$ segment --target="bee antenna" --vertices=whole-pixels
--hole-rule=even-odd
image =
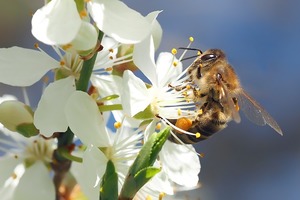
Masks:
[[[204,53],[199,49],[195,48],[183,47],[179,47],[178,49],[188,50],[197,51],[201,54]]]
[[[177,49],[189,50],[193,51],[197,51],[197,55],[192,56],[181,59],[181,61],[182,61],[194,58],[198,57],[199,55],[203,53],[200,49],[187,47],[180,47]]]

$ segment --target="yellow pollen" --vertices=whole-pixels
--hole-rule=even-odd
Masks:
[[[200,153],[199,155],[202,159],[205,155],[204,153]]]
[[[83,18],[87,16],[87,12],[84,8],[82,11],[81,10],[79,14],[81,18]]]
[[[175,68],[178,64],[179,63],[174,61],[173,64],[173,65]]]
[[[189,41],[192,42],[194,41],[194,38],[193,37],[189,37]]]
[[[114,125],[115,128],[117,129],[121,127],[121,122],[115,122]]]
[[[160,130],[161,128],[162,123],[161,125],[161,123],[157,123],[156,126],[156,130]]]
[[[62,49],[66,51],[67,50],[71,48],[72,46],[72,44],[65,44],[67,45],[63,45],[62,48]]]
[[[181,116],[182,114],[182,113],[181,109],[178,109],[177,112],[178,116]]]
[[[109,56],[109,59],[112,60],[113,60],[113,56]]]
[[[198,131],[195,135],[196,138],[200,138],[201,136],[201,135]]]
[[[65,63],[62,59],[60,62],[61,67],[62,66],[66,65],[65,64]]]
[[[111,67],[109,67],[104,70],[106,71],[112,71],[114,69]]]
[[[162,200],[163,198],[164,196],[165,198],[166,194],[162,192],[159,194],[159,200]]]
[[[191,89],[191,87],[192,86],[188,85],[186,87],[187,90]]]
[[[35,48],[39,48],[39,44],[37,43],[35,43],[34,46]]]
[[[113,53],[115,51],[113,49],[109,49],[109,52]]]
[[[201,51],[199,51],[198,50],[197,55],[201,55]]]
[[[173,48],[171,51],[172,54],[175,55],[177,54],[177,49]]]

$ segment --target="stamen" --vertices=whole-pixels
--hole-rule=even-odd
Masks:
[[[191,36],[192,37],[189,37],[190,42],[193,42],[194,40],[195,39]]]
[[[24,101],[26,105],[30,105],[30,101],[25,87],[22,87],[22,91],[24,99]]]
[[[115,121],[114,126],[116,129],[120,128],[122,124],[120,123],[122,122],[116,122]]]
[[[165,198],[166,194],[162,192],[159,194],[159,200],[162,200],[163,198],[164,196]]]
[[[182,114],[182,112],[180,108],[177,110],[178,117],[179,116],[183,115]]]
[[[13,172],[13,174],[11,176],[12,179],[16,179],[17,178],[17,174]]]
[[[157,127],[154,129],[159,130],[161,129],[161,127],[162,124],[161,123],[157,123],[156,126]]]
[[[198,131],[195,136],[197,137],[195,138],[200,138],[201,136],[201,135]]]
[[[35,48],[39,49],[39,45],[40,44],[36,43],[34,45]]]
[[[63,60],[62,61],[61,59],[60,64],[62,67],[65,65],[65,61]]]
[[[62,48],[64,51],[65,51],[71,48],[72,46],[72,44],[65,44],[67,45],[63,45]]]
[[[109,67],[104,70],[106,71],[109,72],[107,71],[112,71],[114,69],[111,67]]]
[[[175,55],[177,54],[177,49],[173,48],[171,51],[172,54]]]
[[[79,14],[81,19],[87,16],[87,12],[84,8],[82,11],[81,10]]]

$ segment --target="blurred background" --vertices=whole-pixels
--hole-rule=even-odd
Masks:
[[[144,0],[125,0],[126,4],[145,15],[154,10],[163,10],[158,19],[164,31],[162,42],[158,52],[169,51],[173,48],[184,47],[188,44],[188,37],[193,36],[195,40],[192,46],[204,50],[211,48],[219,48],[225,51],[230,62],[237,72],[244,87],[276,120],[282,128],[284,136],[282,137],[269,127],[261,127],[249,122],[242,114],[242,121],[239,125],[231,122],[226,129],[207,140],[196,145],[197,151],[206,155],[201,159],[200,188],[194,191],[180,194],[183,199],[218,200],[222,199],[239,200],[251,200],[266,199],[279,200],[283,199],[300,200],[300,110],[299,106],[300,90],[299,80],[300,66],[299,58],[300,48],[300,1],[292,0],[255,0],[249,1],[229,0],[225,1],[221,0],[187,0],[183,1],[179,0],[150,1]],[[40,0],[21,0],[5,1],[1,0],[0,5],[0,47],[18,46],[32,48],[36,41],[30,33],[31,26],[30,22],[32,13],[44,3]],[[42,88],[41,84],[38,83],[28,89],[33,106],[37,103]],[[0,94],[11,93],[21,97],[21,89],[0,84]],[[191,61],[187,60],[184,64],[188,66]]]

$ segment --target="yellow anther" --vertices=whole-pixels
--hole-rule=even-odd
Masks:
[[[179,116],[183,115],[182,114],[182,112],[180,108],[177,110],[178,117]]]
[[[201,135],[198,131],[195,135],[196,138],[200,138],[201,136]]]
[[[81,19],[87,16],[88,15],[86,10],[84,8],[82,11],[81,10],[79,14]]]
[[[159,200],[162,200],[163,198],[164,196],[165,198],[166,194],[162,192],[159,194]]]
[[[156,126],[156,130],[160,130],[161,128],[162,123],[161,125],[161,123],[157,123]]]
[[[65,61],[63,60],[61,60],[60,63],[61,66],[64,66],[65,65]]]
[[[115,128],[117,129],[121,127],[121,122],[115,122],[114,125]]]
[[[17,174],[15,173],[14,173],[11,175],[12,179],[16,179],[17,178]]]
[[[189,37],[189,41],[192,42],[194,41],[194,38],[193,37]]]
[[[177,49],[173,48],[171,51],[172,54],[175,55],[177,54]]]
[[[104,70],[106,71],[112,71],[114,69],[111,67],[109,67]]]
[[[39,48],[39,44],[37,43],[35,43],[34,46],[35,48]]]
[[[186,87],[187,90],[191,89],[191,87],[192,86],[188,85]]]
[[[199,155],[202,159],[205,155],[204,153],[200,153]]]
[[[109,59],[112,60],[113,60],[113,56],[109,56]]]
[[[175,68],[178,64],[178,62],[174,61],[173,64],[173,65]]]
[[[110,48],[109,51],[111,53],[115,52],[113,51],[115,50]]]
[[[67,50],[71,48],[72,46],[72,44],[65,44],[67,45],[63,45],[62,48],[62,49],[66,51]]]
[[[197,55],[201,55],[201,51],[199,51],[198,50]]]

